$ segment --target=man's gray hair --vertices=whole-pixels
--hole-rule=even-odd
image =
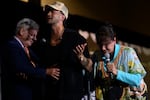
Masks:
[[[33,20],[29,18],[25,18],[21,19],[17,24],[16,29],[16,34],[19,33],[20,29],[23,28],[28,29],[26,30],[32,29],[39,30],[39,24]]]

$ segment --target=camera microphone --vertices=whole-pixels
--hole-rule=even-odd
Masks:
[[[46,43],[47,42],[45,38],[42,38],[42,42]]]

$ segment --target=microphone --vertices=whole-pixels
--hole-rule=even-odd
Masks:
[[[110,62],[110,54],[107,52],[104,55],[105,57],[106,64]],[[111,72],[109,72],[108,68],[107,68],[107,72],[110,74],[111,79],[113,79],[113,74]],[[107,67],[107,66],[106,66]]]
[[[107,51],[104,55],[105,56],[105,60],[106,64],[110,62],[110,55]],[[106,65],[107,71],[108,73],[109,71],[107,67]]]
[[[110,61],[110,54],[107,52],[104,54],[106,63],[109,63]]]

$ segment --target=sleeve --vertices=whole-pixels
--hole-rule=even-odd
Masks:
[[[21,72],[27,74],[29,76],[39,78],[45,78],[46,76],[46,74],[45,69],[40,68],[37,66],[36,65],[35,69],[28,59],[22,49],[23,48],[20,48],[13,46],[10,45],[10,51],[9,49],[10,56],[9,54],[10,58],[11,61],[13,67],[14,66],[15,66],[16,72],[16,73]]]
[[[74,44],[74,48],[78,45],[82,44],[87,43],[87,41],[83,36],[78,33],[80,32],[75,31],[73,35],[72,33],[73,38],[72,36]],[[84,53],[85,57],[89,58],[90,56],[88,46],[88,44],[87,44],[83,53]]]
[[[123,53],[122,55],[123,57],[121,58],[125,58],[122,60],[124,61],[122,65],[124,69],[127,69],[127,71],[124,71],[118,70],[118,73],[116,79],[117,79],[128,84],[132,86],[139,86],[141,81],[146,74],[146,72],[139,59],[134,49],[132,48],[125,48]]]

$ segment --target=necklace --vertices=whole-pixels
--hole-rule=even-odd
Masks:
[[[51,35],[50,44],[51,46],[55,46],[59,44],[62,40],[62,38],[63,32],[61,35],[53,34]]]

